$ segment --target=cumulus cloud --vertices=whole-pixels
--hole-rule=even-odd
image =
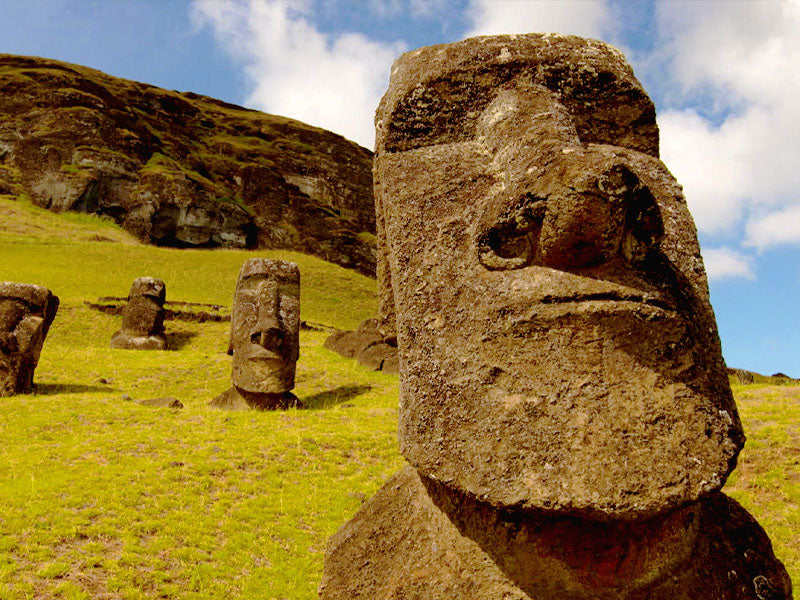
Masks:
[[[473,0],[468,7],[468,15],[474,25],[465,36],[506,34],[536,32],[572,34],[596,38],[606,38],[617,30],[610,2],[605,0],[531,0],[524,2],[516,0]]]
[[[702,252],[706,269],[707,275],[710,280],[719,280],[729,278],[737,278],[756,279],[752,267],[752,259],[741,253],[726,247],[715,248],[705,249]]]
[[[800,205],[795,205],[778,210],[770,212],[756,219],[751,220],[747,225],[746,230],[745,244],[763,250],[786,244],[800,244]]]
[[[400,44],[375,42],[358,33],[346,33],[336,36],[322,33],[314,26],[311,2],[295,0],[230,0],[226,2],[211,0],[193,0],[192,17],[197,25],[211,27],[218,41],[241,63],[252,86],[252,91],[244,102],[249,106],[296,119],[337,132],[369,148],[374,146],[374,129],[371,117],[386,86],[392,60],[405,49]]]
[[[800,2],[677,3],[665,2],[657,4],[657,21],[660,34],[660,66],[672,82],[674,91],[665,99],[675,107],[659,116],[662,135],[662,158],[685,188],[686,196],[701,232],[720,235],[745,222],[747,244],[763,248],[778,243],[800,243],[800,237],[792,233],[792,225],[779,223],[782,217],[797,216],[796,210],[787,208],[800,204],[797,167],[800,160],[800,79],[794,75],[800,60]]]

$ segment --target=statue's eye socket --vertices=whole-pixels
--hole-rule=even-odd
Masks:
[[[504,270],[521,268],[527,265],[533,257],[531,238],[527,234],[519,235],[510,235],[492,229],[479,243],[479,260],[488,270]]]
[[[651,250],[658,247],[664,235],[664,226],[659,207],[655,199],[649,190],[643,187],[637,187],[630,198],[626,214],[626,232],[621,245],[623,256],[632,263],[637,263],[643,261]]]
[[[530,264],[536,256],[541,225],[546,211],[546,206],[544,200],[530,196],[525,196],[519,200],[517,208],[501,219],[478,239],[478,258],[482,265],[490,270],[509,270],[522,268]]]

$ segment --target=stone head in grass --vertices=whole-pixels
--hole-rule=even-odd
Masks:
[[[59,305],[59,299],[50,292],[47,288],[35,285],[9,282],[0,282],[0,396],[30,393],[32,389],[33,377],[48,330],[54,319]]]
[[[129,292],[128,301],[123,311],[123,319],[122,328],[113,335],[111,341],[111,348],[145,350],[164,350],[166,346],[166,339],[164,331],[164,305],[166,292],[164,283],[161,279],[150,277],[141,277],[134,280]]]
[[[392,298],[401,360],[400,451],[420,473],[498,507],[530,508],[597,518],[636,519],[664,513],[719,489],[734,466],[744,438],[727,379],[695,229],[680,187],[659,158],[654,106],[620,53],[606,44],[569,36],[532,35],[479,38],[405,53],[393,66],[391,82],[376,114],[375,185],[384,295]]]
[[[239,274],[234,295],[229,350],[233,357],[231,378],[233,387],[212,401],[212,405],[224,408],[250,408],[270,409],[297,406],[298,400],[290,391],[294,386],[296,363],[299,356],[300,300],[300,275],[297,265],[288,261],[254,258],[246,261]]]

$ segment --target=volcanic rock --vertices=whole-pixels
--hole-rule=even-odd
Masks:
[[[361,322],[356,331],[346,331],[336,330],[325,340],[324,347],[347,358],[354,358],[361,364],[369,369],[397,373],[398,360],[397,355],[396,338],[385,339],[380,332],[380,320],[375,318],[370,318]]]
[[[421,475],[408,466],[388,481],[329,541],[325,558],[325,570],[319,590],[321,600],[479,600],[488,599],[521,600],[665,600],[710,598],[717,600],[791,600],[791,582],[783,566],[775,559],[769,539],[757,522],[736,502],[720,492],[665,517],[637,522],[600,522],[565,516],[552,519],[546,512],[498,510]]]
[[[570,36],[525,35],[480,38],[408,52],[395,62],[390,85],[376,113],[375,195],[392,280],[380,282],[386,296],[390,285],[396,311],[398,345],[405,373],[400,390],[399,440],[402,454],[423,474],[498,506],[519,506],[603,517],[642,519],[680,506],[721,488],[745,439],[728,382],[695,229],[679,184],[658,158],[658,133],[653,105],[620,53],[606,44]]]
[[[107,215],[145,242],[176,247],[219,247],[291,249],[311,254],[372,276],[375,268],[374,215],[371,182],[371,152],[336,134],[289,119],[243,108],[197,94],[176,92],[113,77],[89,68],[48,59],[0,54],[0,194],[28,194],[34,203],[57,212],[67,210]]]
[[[228,352],[233,356],[231,388],[211,401],[210,406],[231,410],[239,410],[247,408],[266,409],[278,409],[299,406],[301,402],[289,391],[294,387],[296,365],[299,355],[300,306],[300,274],[297,265],[287,261],[254,258],[246,261],[240,270],[234,294]]]
[[[29,284],[10,282],[0,282],[0,397],[31,393],[34,374],[46,336],[58,310],[59,298],[55,296],[45,287]]]
[[[396,333],[401,361],[399,447],[410,465],[388,482],[329,542],[320,594],[322,600],[392,599],[415,600],[503,599],[508,600],[740,600],[791,599],[791,583],[763,530],[742,508],[719,492],[736,462],[744,437],[725,369],[695,229],[679,185],[659,159],[654,107],[619,51],[601,42],[552,33],[477,38],[408,52],[394,63],[390,83],[376,114],[375,182],[383,338]]]
[[[166,346],[166,339],[164,331],[164,304],[166,296],[165,284],[161,279],[149,277],[141,277],[134,280],[129,292],[128,301],[123,310],[123,319],[122,328],[113,334],[110,344],[112,348],[142,350],[164,350]]]

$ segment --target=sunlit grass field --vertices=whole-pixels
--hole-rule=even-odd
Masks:
[[[310,408],[283,412],[227,413],[208,408],[206,403],[229,386],[228,323],[167,321],[168,352],[110,350],[108,343],[122,318],[96,312],[83,304],[103,296],[125,296],[134,277],[151,275],[165,280],[168,300],[230,305],[235,278],[244,259],[255,255],[295,260],[301,269],[303,320],[348,329],[377,312],[375,281],[311,257],[287,252],[183,251],[141,246],[109,222],[83,215],[54,216],[20,201],[0,197],[0,279],[45,285],[61,298],[61,307],[45,345],[36,375],[35,394],[0,399],[0,598],[224,598],[315,599],[326,540],[402,464],[396,448],[397,377],[372,372],[323,348],[326,332],[303,331],[295,392]],[[727,489],[764,525],[794,581],[800,581],[800,387],[752,385],[734,387],[749,440]],[[123,397],[135,399],[173,396],[184,402],[184,410],[147,408]]]

